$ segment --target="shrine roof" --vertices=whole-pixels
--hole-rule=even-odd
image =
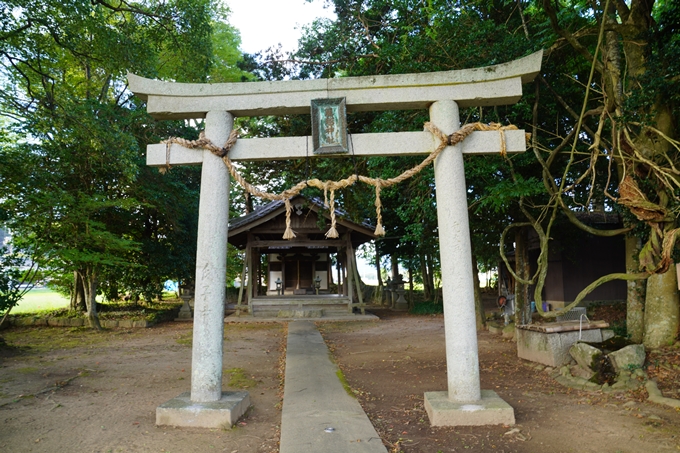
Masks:
[[[229,223],[229,242],[237,246],[245,244],[245,235],[259,226],[271,221],[281,216],[285,217],[285,203],[281,200],[277,200],[258,207],[253,211],[243,216],[233,219]],[[343,210],[335,209],[338,229],[345,228],[354,232],[358,233],[358,235],[353,235],[353,242],[355,245],[369,241],[376,238],[373,232],[375,227],[367,222],[357,223],[347,219],[347,215]],[[323,201],[317,198],[310,198],[297,195],[290,200],[293,207],[302,199],[309,209],[313,211],[318,215],[330,219],[330,214]],[[281,228],[280,233],[282,237],[285,228]],[[319,229],[318,234],[324,234],[323,230]],[[298,241],[294,240],[289,242],[292,245]]]

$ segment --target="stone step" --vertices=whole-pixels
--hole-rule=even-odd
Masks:
[[[285,306],[276,306],[262,307],[254,306],[253,315],[254,317],[279,318],[318,318],[326,316],[342,316],[348,314],[348,306],[340,305],[338,306],[313,307],[305,306],[304,308]]]
[[[340,305],[349,303],[349,298],[340,298],[336,297],[330,298],[316,298],[306,297],[302,298],[288,297],[268,297],[267,299],[259,298],[252,301],[254,306],[266,306],[289,305],[297,305],[301,306],[314,305]]]

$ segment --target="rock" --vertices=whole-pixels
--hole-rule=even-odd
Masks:
[[[627,388],[627,381],[617,381],[610,387],[613,389],[618,390],[622,390]]]
[[[501,334],[503,330],[502,326],[494,322],[494,323],[491,322],[487,324],[487,328],[490,333],[495,334]]]
[[[640,344],[627,346],[617,351],[612,352],[608,355],[615,372],[619,373],[623,371],[630,371],[641,368],[644,364],[646,356],[644,346]]]
[[[644,370],[640,368],[641,369],[637,369],[633,372],[633,376],[645,379],[647,378],[647,375]]]
[[[589,370],[595,373],[599,366],[599,362],[602,352],[596,348],[584,343],[574,343],[569,350],[570,354],[581,368],[585,370]]]
[[[614,331],[610,329],[603,329],[601,330],[602,340],[603,342],[608,340],[614,337],[615,335]]]
[[[590,380],[595,374],[592,370],[583,368],[579,365],[575,365],[570,368],[570,373],[571,371],[572,376],[579,377],[588,380]]]
[[[515,332],[515,328],[514,324],[510,324],[506,326],[505,326],[502,331],[502,337],[506,339],[510,339],[514,338]]]
[[[601,389],[601,386],[593,382],[587,381],[584,385],[584,390],[588,390],[593,391]]]
[[[627,381],[627,387],[631,390],[635,390],[639,388],[643,385],[643,383],[639,381],[634,379],[631,379]]]

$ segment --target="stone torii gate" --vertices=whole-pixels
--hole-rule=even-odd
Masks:
[[[233,127],[234,117],[309,113],[312,100],[328,98],[345,98],[347,112],[429,108],[431,121],[447,136],[460,128],[459,107],[507,105],[518,101],[522,94],[522,84],[532,81],[541,68],[542,51],[508,63],[475,69],[428,73],[290,81],[213,84],[190,84],[155,81],[130,74],[128,78],[131,91],[147,102],[147,110],[155,119],[182,119],[205,118],[205,136],[219,146],[225,143]],[[524,152],[526,147],[524,130],[474,132],[459,145],[446,147],[434,163],[442,276],[448,392],[426,392],[425,405],[432,425],[514,424],[514,410],[492,391],[480,389],[471,252],[463,158],[463,154],[488,154],[500,152],[503,133],[507,152]],[[207,150],[188,149],[179,145],[152,144],[147,147],[147,164],[151,166],[182,165],[202,165],[196,269],[191,391],[157,408],[157,424],[181,426],[216,427],[235,423],[250,404],[247,392],[222,392],[222,367],[228,212],[229,173],[221,159]],[[382,156],[428,154],[439,144],[430,132],[352,134],[353,154],[359,156]],[[239,139],[228,155],[232,161],[248,161],[305,158],[311,136]]]

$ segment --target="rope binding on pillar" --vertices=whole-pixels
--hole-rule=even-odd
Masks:
[[[375,187],[375,201],[377,224],[374,232],[375,236],[384,236],[385,232],[382,222],[382,205],[380,197],[381,190],[404,181],[414,176],[435,160],[438,155],[448,146],[454,146],[460,143],[474,131],[500,131],[500,155],[506,158],[507,151],[505,135],[505,130],[518,130],[515,125],[503,126],[497,123],[485,124],[479,122],[467,124],[450,135],[445,134],[431,122],[426,122],[423,127],[439,139],[439,144],[421,163],[393,178],[386,179],[376,178],[355,174],[339,181],[312,179],[302,181],[278,194],[262,191],[247,181],[237,170],[228,156],[229,151],[234,145],[239,137],[236,129],[232,130],[227,141],[222,148],[214,144],[201,132],[198,140],[187,140],[176,136],[162,142],[166,145],[166,164],[158,170],[164,174],[171,168],[170,161],[170,148],[173,143],[191,149],[206,149],[222,159],[232,177],[251,195],[272,201],[283,201],[286,209],[286,227],[283,238],[289,240],[295,238],[296,234],[291,227],[291,215],[292,207],[289,200],[307,187],[317,188],[324,191],[324,205],[330,210],[331,224],[330,228],[326,233],[326,238],[339,238],[336,226],[335,191],[351,186],[358,181]],[[528,141],[531,134],[527,133],[526,140]]]

